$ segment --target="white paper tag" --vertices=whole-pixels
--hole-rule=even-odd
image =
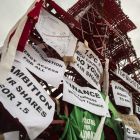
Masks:
[[[28,134],[31,139],[34,139],[43,131],[49,126],[53,119],[54,112],[55,108],[55,105],[53,101],[49,96],[47,93],[41,86],[32,76],[26,69],[24,66],[23,66],[18,62],[14,62],[14,65],[13,65],[10,73],[4,84],[5,85],[0,85],[0,100],[4,106],[14,118],[18,118],[27,131]]]
[[[83,43],[79,42],[78,44],[79,48],[77,50],[74,55],[74,57],[76,61],[76,63],[75,64],[71,63],[70,65],[76,69],[85,79],[88,82],[97,89],[100,90],[101,90],[99,82],[101,74],[102,74],[103,70],[102,65],[99,58],[94,53],[90,48],[85,48]]]
[[[135,110],[137,114],[140,114],[140,106],[136,105],[136,110]]]
[[[133,99],[132,101],[133,97],[131,92],[128,93],[130,97],[130,107],[131,109],[129,115],[133,115]]]
[[[139,92],[140,92],[140,84],[138,84],[135,80],[130,77],[129,76],[128,74],[123,71],[119,69],[116,69],[115,74],[116,72],[117,77],[118,76],[124,81],[132,87]]]
[[[3,134],[4,136],[4,140],[19,140],[19,131],[14,131],[12,132],[8,132]]]
[[[132,128],[126,125],[125,124],[126,132],[127,140],[131,140],[135,139],[136,140],[140,140],[140,135]]]
[[[90,112],[100,116],[106,116],[110,117],[109,113],[108,108],[99,91],[98,93],[98,90],[92,89],[88,87],[81,87],[77,85],[77,84],[70,80],[64,77],[63,82],[64,86],[63,84],[63,100],[77,106],[89,111]]]
[[[118,105],[128,107],[132,108],[131,107],[131,100],[132,100],[129,94],[129,91],[123,86],[117,82],[113,81],[111,81],[113,93],[116,105]]]
[[[61,57],[66,56],[73,56],[76,45],[77,39],[71,32],[67,26],[67,25],[63,23],[63,22],[58,19],[42,8],[41,10],[42,12],[39,17],[38,21],[35,27],[43,39],[44,43],[45,42],[55,50],[56,50]]]
[[[18,51],[17,51],[15,59],[22,63],[22,64],[32,72],[42,79],[46,81],[48,83],[57,88],[58,88],[60,83],[63,78],[66,68],[64,62],[54,58],[48,58],[46,54],[37,46],[33,45],[26,45],[26,46],[23,53]]]

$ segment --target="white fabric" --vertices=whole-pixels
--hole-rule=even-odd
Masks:
[[[14,131],[12,132],[8,132],[3,134],[4,136],[4,140],[19,140],[19,131]]]
[[[123,121],[119,118],[118,118],[114,120],[118,121],[122,122]]]
[[[0,80],[0,84],[3,84],[7,77],[13,64],[15,57],[15,55],[18,44],[20,38],[25,25],[28,18],[27,16],[28,12],[30,12],[33,8],[34,7],[36,2],[34,1],[25,14],[15,25],[10,31],[4,42],[3,50],[2,55],[2,57],[0,65],[0,75],[1,73]],[[9,48],[8,45],[9,38],[11,34],[16,29],[15,33],[12,38],[9,44]]]
[[[66,67],[63,61],[53,58],[48,58],[46,54],[42,51],[42,49],[35,45],[31,45],[29,44],[27,45],[26,45],[23,53],[19,51],[17,51],[15,59],[20,62],[27,68],[32,72],[42,79],[46,81],[49,85],[50,84],[56,88],[58,88],[60,83],[63,78],[66,68]]]

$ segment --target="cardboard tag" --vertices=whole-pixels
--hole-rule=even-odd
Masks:
[[[0,140],[4,140],[4,138],[3,134],[0,134]]]
[[[122,114],[118,112],[120,117],[124,123],[126,125],[133,128],[136,132],[140,134],[140,126],[137,121],[136,118],[136,116],[134,115],[128,115]]]
[[[88,43],[85,39],[84,44],[85,48],[88,48]]]

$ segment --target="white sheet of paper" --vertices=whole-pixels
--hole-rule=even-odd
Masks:
[[[76,61],[76,63],[75,64],[71,63],[70,65],[76,69],[85,79],[88,82],[94,87],[99,90],[101,90],[99,82],[101,74],[102,74],[103,70],[102,65],[100,61],[100,60],[96,54],[95,56],[95,53],[89,48],[85,48],[83,43],[79,42],[78,44],[79,48],[77,50],[74,55],[74,57]]]
[[[49,126],[53,119],[53,117],[55,109],[55,104],[44,89],[41,86],[33,77],[27,70],[25,67],[18,62],[14,62],[14,65],[13,65],[10,73],[4,84],[5,85],[0,85],[0,100],[4,106],[14,118],[18,118],[27,131],[28,135],[29,135],[30,139],[34,139],[43,131]]]
[[[140,114],[140,106],[136,105],[136,110],[135,110],[137,114]]]
[[[125,124],[126,132],[127,140],[133,140],[131,139],[140,140],[140,135],[132,128],[126,125]]]
[[[63,78],[66,68],[64,62],[54,58],[48,58],[46,54],[37,46],[33,45],[26,45],[26,46],[23,53],[19,51],[17,51],[15,59],[20,62],[27,68],[32,72],[42,79],[46,81],[49,85],[50,84],[56,88],[58,88],[60,83]]]
[[[3,134],[4,136],[4,140],[19,140],[19,131],[14,131],[12,132],[8,132]]]
[[[42,12],[39,17],[38,21],[35,27],[43,39],[43,41],[54,49],[62,58],[65,54],[65,56],[73,56],[77,41],[77,38],[73,35],[69,29],[66,24],[65,24],[60,20],[55,17],[48,12],[42,8],[41,10]]]
[[[139,125],[140,125],[140,121],[136,116],[136,119]]]
[[[106,116],[110,117],[110,115],[108,109],[108,108],[99,91],[94,89],[92,89],[88,87],[81,87],[77,85],[77,84],[70,80],[64,77],[63,82],[64,86],[63,84],[63,100],[77,106],[89,111],[90,112],[100,116]]]
[[[131,109],[131,100],[132,100],[129,94],[129,91],[123,86],[117,82],[115,81],[111,81],[112,88],[115,101],[116,105],[125,106],[126,107],[130,107]]]
[[[132,87],[139,92],[140,92],[140,84],[138,84],[135,80],[130,77],[129,76],[128,74],[123,71],[119,69],[116,69],[115,74],[118,76],[124,81]]]
[[[130,107],[131,109],[129,115],[134,115],[133,112],[133,99],[132,101],[133,97],[131,92],[129,92],[130,100]]]

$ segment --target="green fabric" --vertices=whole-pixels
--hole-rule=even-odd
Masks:
[[[124,138],[123,133],[121,127],[120,122],[117,121],[112,118],[106,118],[105,124],[114,130],[114,131],[116,135],[118,140],[123,140]]]
[[[66,119],[67,121],[64,132],[61,138],[60,139],[60,140],[64,140],[63,139],[65,136],[66,140],[92,140],[94,136],[94,132],[95,133],[98,126],[100,122],[100,121],[97,115],[95,115],[78,107],[74,106],[74,107],[70,115],[70,118],[69,118],[65,115],[66,116],[62,116],[60,115],[61,120],[62,119]],[[104,140],[104,134],[102,131],[101,140]]]
[[[115,120],[115,119],[120,118],[118,112],[117,111],[111,102],[109,100],[108,108],[109,106],[109,111],[110,109],[112,113],[112,117],[110,118],[107,117],[105,123],[106,125],[113,129],[116,135],[118,140],[123,140],[124,138],[120,123],[120,122]],[[101,93],[102,96],[105,101],[106,95],[102,93]]]
[[[63,140],[65,136],[66,140],[92,140],[93,138],[89,136],[94,136],[94,132],[95,133],[98,126],[100,122],[100,121],[97,115],[93,114],[78,107],[74,106],[74,108],[70,115],[70,117],[69,119],[66,115],[64,116],[59,115],[61,119],[63,119],[67,120],[64,132],[60,140]],[[105,123],[107,126],[113,129],[116,135],[118,140],[123,140],[124,138],[120,123],[121,122],[114,120],[120,118],[118,113],[117,111],[111,102],[109,100],[108,108],[109,106],[109,109],[112,113],[112,117],[110,118],[107,117]],[[93,123],[94,121],[96,125],[95,126],[91,124],[87,124],[87,127],[86,124],[84,122],[84,118],[92,120]],[[102,131],[101,140],[104,140],[104,134]],[[101,93],[102,96],[105,101],[106,95],[102,93]],[[87,130],[89,126],[90,129],[91,127],[91,130]]]
[[[27,134],[26,139],[26,140],[30,140],[29,136]],[[20,139],[22,140],[22,138]]]
[[[111,102],[110,100],[108,105],[109,109],[109,111],[110,109],[113,115],[114,120],[115,119],[120,118],[118,112],[117,111]],[[105,101],[106,95],[102,93],[101,93],[102,96]]]

